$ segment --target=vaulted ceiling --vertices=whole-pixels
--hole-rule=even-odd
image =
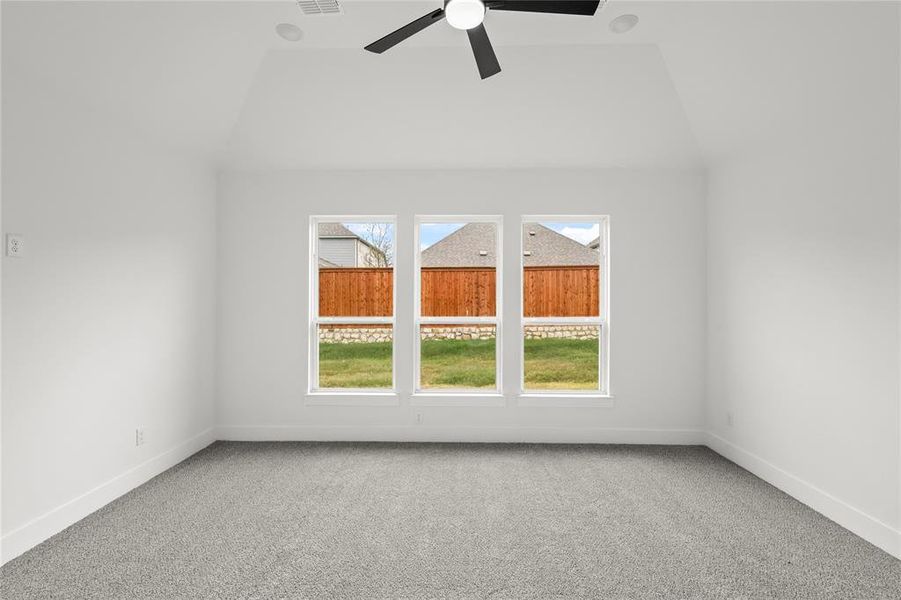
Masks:
[[[406,166],[411,167],[539,167],[611,165],[622,166],[693,166],[700,161],[698,149],[658,49],[652,45],[532,46],[500,47],[505,73],[482,82],[476,73],[470,49],[461,43],[458,47],[417,47],[390,55],[361,55],[357,49],[285,50],[268,53],[252,85],[231,140],[230,159],[235,163],[286,168],[302,165],[321,168]]]
[[[207,156],[221,165],[244,168],[623,167],[698,167],[792,131],[819,128],[836,114],[865,109],[867,98],[893,88],[878,69],[897,67],[898,7],[888,3],[610,1],[594,18],[490,12],[485,22],[504,71],[494,78],[480,82],[463,32],[436,25],[382,56],[365,53],[362,46],[441,4],[437,1],[344,1],[342,16],[304,17],[293,0],[269,2],[3,2],[3,85],[31,84],[105,114],[138,134],[182,150]],[[611,18],[624,13],[638,14],[642,21],[634,31],[618,36],[607,29]],[[275,36],[274,27],[279,22],[295,23],[304,31],[304,40],[291,44]]]

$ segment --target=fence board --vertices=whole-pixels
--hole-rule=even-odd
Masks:
[[[524,268],[523,279],[524,317],[599,317],[599,266],[534,266]]]
[[[446,316],[469,317],[496,316],[496,280],[494,268],[422,268],[421,273],[421,308],[423,316]]]
[[[542,266],[523,268],[524,317],[574,317],[599,315],[599,266]],[[496,311],[496,278],[494,268],[423,268],[421,274],[421,300],[423,316],[494,316]],[[393,268],[319,268],[319,296],[320,316],[346,316],[350,317],[391,316],[393,308]]]
[[[319,268],[319,316],[336,317],[362,317],[391,316],[393,312],[393,268]]]

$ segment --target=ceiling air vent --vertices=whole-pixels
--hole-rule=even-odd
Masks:
[[[304,15],[311,16],[319,15],[322,16],[342,14],[343,10],[337,0],[296,0]]]

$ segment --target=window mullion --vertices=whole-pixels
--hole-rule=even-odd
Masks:
[[[359,325],[376,324],[394,324],[395,320],[394,317],[318,317],[313,320],[317,324]]]
[[[522,317],[522,323],[524,326],[533,325],[602,325],[605,320],[601,317],[577,317],[573,318],[561,317]]]
[[[417,322],[422,325],[438,324],[445,325],[463,325],[472,324],[476,325],[481,324],[492,325],[496,325],[498,321],[497,316],[489,317],[438,317],[431,316],[427,317],[419,317]]]

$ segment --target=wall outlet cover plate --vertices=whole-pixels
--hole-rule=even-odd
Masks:
[[[6,254],[10,257],[22,257],[24,254],[24,237],[20,234],[7,234],[6,239]]]

